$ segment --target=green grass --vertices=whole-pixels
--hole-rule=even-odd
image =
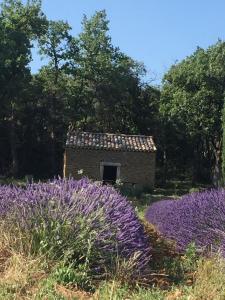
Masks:
[[[27,177],[21,178],[5,177],[0,177],[0,185],[7,185],[11,184],[19,186],[23,186],[28,182],[28,178]]]
[[[138,196],[128,196],[129,200],[131,201],[135,208],[140,218],[143,219],[144,217],[145,210],[146,210],[148,206],[155,202],[165,199],[175,199],[179,198],[184,195],[192,192],[196,192],[201,191],[209,187],[208,185],[200,184],[199,184],[194,187],[192,185],[191,181],[171,181],[173,180],[166,182],[168,183],[164,186],[156,186],[153,191],[149,192],[140,192]]]
[[[140,287],[137,286],[136,288],[132,290],[129,286],[125,285],[122,285],[118,282],[115,281],[111,282],[107,282],[105,283],[99,288],[98,293],[98,298],[96,299],[106,300],[110,300],[108,299],[115,300],[129,299],[132,300],[156,300],[165,299],[167,292],[159,289],[160,288],[152,288],[148,289]]]

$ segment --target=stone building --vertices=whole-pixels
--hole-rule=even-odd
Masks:
[[[154,187],[155,171],[155,166],[156,148],[152,136],[99,133],[94,133],[70,131],[68,134],[65,150],[64,159],[64,176],[67,177],[71,176],[77,179],[86,176],[91,179],[108,183],[114,183],[118,179],[125,184],[140,186]]]

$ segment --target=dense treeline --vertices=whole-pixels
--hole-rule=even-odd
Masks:
[[[63,21],[48,21],[42,12],[40,2],[35,0],[26,5],[22,5],[21,1],[7,1],[2,5],[1,14],[1,26],[2,30],[1,47],[1,112],[0,124],[1,136],[1,146],[0,165],[1,173],[17,176],[32,174],[38,177],[47,177],[61,174],[62,168],[63,147],[65,143],[66,132],[69,125],[73,125],[76,129],[94,131],[153,134],[156,127],[156,120],[159,103],[160,92],[155,88],[143,83],[141,79],[145,72],[144,66],[121,52],[118,48],[113,46],[108,31],[108,22],[105,11],[97,12],[91,19],[83,18],[83,29],[79,37],[73,37],[70,32],[70,25]],[[47,58],[48,64],[40,69],[39,74],[32,75],[28,66],[31,59],[31,49],[33,41],[37,41],[40,51],[40,55]]]
[[[225,47],[224,43],[220,42],[206,50],[199,49],[191,56],[172,67],[165,76],[161,89],[145,83],[143,79],[146,72],[144,65],[134,60],[112,44],[109,32],[109,24],[105,11],[96,12],[89,20],[84,16],[81,34],[75,37],[71,33],[71,27],[67,22],[48,20],[41,10],[41,2],[37,0],[28,1],[26,5],[20,0],[5,0],[1,6],[0,18],[0,174],[8,176],[23,176],[31,174],[38,178],[52,177],[62,173],[62,162],[66,133],[69,126],[82,130],[91,131],[154,135],[158,148],[158,180],[164,181],[168,178],[182,174],[183,178],[189,175],[194,181],[212,181],[216,182],[220,181],[222,133],[221,119],[224,96],[224,85],[225,69],[224,65]],[[47,58],[48,64],[41,68],[37,74],[31,74],[29,64],[32,59],[31,52],[34,42],[39,46],[40,56]]]

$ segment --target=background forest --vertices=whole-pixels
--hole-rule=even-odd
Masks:
[[[225,44],[222,40],[207,49],[197,48],[192,55],[173,65],[165,75],[160,87],[144,81],[145,66],[120,51],[118,47],[113,45],[109,33],[109,22],[105,11],[98,11],[89,19],[84,16],[82,24],[82,32],[77,36],[71,36],[71,26],[63,20],[55,21],[48,20],[42,11],[40,0],[28,1],[26,5],[20,0],[6,0],[2,2],[0,14],[0,175],[18,177],[33,175],[37,180],[62,175],[63,153],[68,126],[85,131],[153,135],[158,148],[157,173],[158,184],[172,178],[191,179],[193,183],[201,182],[219,184],[221,179],[222,135],[222,116],[225,86]],[[35,74],[31,74],[29,63],[32,59],[31,51],[34,44],[38,46],[40,55],[49,62]]]

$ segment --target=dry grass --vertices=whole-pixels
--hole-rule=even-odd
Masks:
[[[11,253],[11,257],[8,257],[4,265],[4,270],[1,274],[0,283],[0,287],[3,286],[14,287],[12,288],[18,290],[18,292],[23,291],[28,288],[33,286],[36,282],[44,277],[45,273],[41,267],[41,259],[36,259],[28,258],[18,253]]]
[[[102,300],[106,299],[117,300],[139,300],[150,299],[158,300],[162,299],[173,300],[221,300],[225,299],[225,261],[220,255],[207,259],[201,260],[195,274],[195,281],[192,287],[182,285],[175,287],[170,291],[155,289],[150,286],[145,288],[135,289],[123,283],[116,281],[108,282],[93,295],[72,289],[57,284],[54,280],[43,289],[42,285],[43,279],[48,281],[48,276],[42,268],[42,261],[37,258],[25,257],[20,253],[10,251],[5,248],[0,250],[0,266],[1,270],[0,275],[0,299],[3,300],[19,299],[24,300],[33,299],[65,299]],[[42,292],[40,293],[41,288]]]
[[[180,256],[178,252],[176,251],[176,247],[175,242],[165,239],[159,232],[154,225],[151,224],[146,221],[143,222],[145,230],[149,238],[152,248],[151,252],[152,258],[152,260],[157,261],[162,259],[162,257],[176,257]]]
[[[152,287],[151,280],[147,280],[143,286],[138,281],[131,283],[130,274],[136,258],[135,257],[128,262],[123,262],[119,261],[115,269],[114,280],[108,281],[104,283],[100,283],[100,288],[93,294],[86,293],[75,289],[76,284],[71,288],[62,284],[58,284],[52,275],[51,270],[46,268],[51,263],[44,257],[34,257],[29,254],[29,241],[24,252],[24,241],[22,235],[18,232],[13,231],[13,227],[2,223],[0,225],[0,300],[39,300],[43,299],[50,300],[70,300],[68,299],[90,300],[160,300],[164,299],[169,300],[225,300],[225,260],[219,254],[209,258],[200,259],[197,267],[194,273],[192,274],[194,279],[190,285],[185,281],[173,285],[163,274],[155,274],[164,276],[158,277],[156,282],[157,288]],[[163,239],[153,226],[149,225],[145,227],[151,239],[151,243],[154,247],[153,256],[154,261],[160,260],[164,256],[179,258],[174,248],[174,244]],[[163,281],[163,285],[158,282],[160,277]],[[165,287],[165,282],[170,285]],[[167,270],[164,270],[166,275]]]
[[[43,263],[43,257],[36,258],[30,257],[24,254],[19,247],[21,240],[20,241],[21,236],[15,233],[13,235],[10,230],[7,230],[5,224],[1,223],[0,226],[0,299],[30,299],[26,297],[31,293],[34,294],[35,287],[37,283],[46,275],[42,267]]]
[[[168,293],[165,299],[168,300],[225,300],[225,260],[219,254],[207,259],[205,258],[200,260],[198,266],[194,275],[194,282],[193,286],[188,287],[184,285],[181,285],[173,291],[169,292]]]
[[[197,269],[195,277],[195,281],[192,293],[191,294],[191,299],[196,300],[206,299],[209,300],[225,300],[225,260],[219,254],[211,258],[202,260],[201,260]]]

